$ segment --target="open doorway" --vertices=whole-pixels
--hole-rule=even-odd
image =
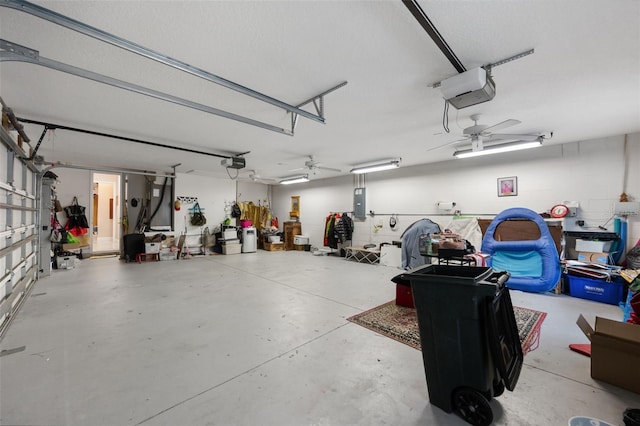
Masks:
[[[121,174],[100,173],[94,172],[92,184],[92,216],[91,220],[92,240],[92,253],[119,253],[120,248],[121,228],[121,202],[120,198],[121,188]]]

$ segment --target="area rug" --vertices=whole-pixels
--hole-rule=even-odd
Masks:
[[[384,304],[348,318],[347,320],[363,326],[380,334],[391,338],[415,348],[421,351],[420,338],[416,310],[411,308],[396,305],[394,300]],[[514,313],[524,354],[537,348],[539,342],[541,325],[547,314],[540,311],[514,306]]]

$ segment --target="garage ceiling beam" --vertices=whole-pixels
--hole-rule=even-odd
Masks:
[[[0,7],[5,7],[24,12],[88,36],[150,59],[233,90],[312,120],[324,123],[324,118],[291,105],[203,70],[130,41],[37,5],[23,0],[0,0]]]
[[[287,135],[292,136],[292,131],[246,117],[198,103],[121,80],[70,65],[40,56],[37,51],[0,38],[0,48],[4,50],[0,52],[0,62],[13,61],[30,63],[38,65],[119,88],[204,112]]]
[[[44,130],[38,143],[38,148],[47,130],[63,130],[87,134],[120,140],[148,145],[156,147],[171,149],[185,152],[222,158],[230,158],[248,154],[248,152],[241,153],[230,155],[225,155],[175,146],[153,142],[132,138],[83,129],[57,124],[17,117],[17,120],[24,123],[39,125],[44,126]]]
[[[467,70],[445,40],[420,6],[417,0],[402,0],[402,2],[432,39],[433,41],[459,73],[465,72]]]

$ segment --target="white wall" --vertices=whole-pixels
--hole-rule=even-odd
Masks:
[[[271,197],[270,190],[270,186],[265,184],[259,183],[237,181],[237,195],[236,197],[237,201],[246,202],[252,202],[256,205],[269,205]]]
[[[176,197],[197,197],[199,205],[204,210],[204,214],[207,220],[206,226],[212,231],[218,225],[223,222],[227,214],[225,211],[225,202],[229,203],[235,201],[236,189],[236,181],[228,179],[222,179],[191,174],[177,173],[175,185],[175,193]],[[190,219],[189,208],[193,208],[193,204],[182,203],[181,211],[174,211],[174,219],[176,235],[184,233],[186,226],[187,234],[200,234],[205,227],[195,227],[190,224]]]
[[[226,218],[225,208],[225,202],[234,202],[236,194],[236,182],[229,179],[219,179],[211,177],[177,173],[175,187],[176,196],[197,197],[199,204],[203,208],[209,229],[212,230]],[[90,207],[92,203],[92,179],[90,170],[56,168],[52,171],[58,175],[57,194],[63,206],[69,205],[74,196],[78,197],[79,204],[86,207],[86,216],[90,220],[91,216]],[[188,243],[197,244],[199,236],[205,227],[191,227],[189,209],[194,205],[183,203],[180,211],[174,211],[175,236],[185,232],[185,221],[187,234],[195,237],[189,237]],[[66,220],[65,213],[58,213],[62,225]],[[135,224],[135,217],[131,225],[131,232]]]
[[[548,211],[553,205],[566,201],[579,201],[581,219],[585,220],[585,229],[592,230],[605,223],[612,213],[611,208],[623,190],[636,202],[640,197],[640,142],[640,133],[629,135],[626,155],[624,151],[624,135],[511,153],[411,167],[371,174],[366,177],[367,211],[373,210],[377,214],[355,222],[354,244],[390,242],[399,239],[404,229],[419,218],[428,217],[444,227],[450,220],[451,216],[438,216],[437,201],[455,201],[462,214],[480,217],[490,217],[509,207],[526,207],[538,212]],[[353,211],[354,180],[352,176],[316,180],[303,184],[285,186],[273,185],[269,195],[266,185],[178,173],[176,180],[176,196],[198,197],[207,218],[207,226],[212,229],[225,219],[225,203],[236,200],[257,202],[271,196],[272,211],[281,224],[289,218],[291,196],[300,195],[300,218],[303,234],[309,235],[311,245],[322,246],[325,217],[331,212]],[[58,193],[63,206],[69,205],[74,194],[89,213],[91,190],[90,171],[58,168],[53,171],[59,175]],[[518,176],[518,197],[497,197],[497,177]],[[186,216],[188,234],[202,232],[189,224],[188,204],[179,212],[174,211],[176,235],[184,232]],[[629,217],[628,249],[640,239],[640,217]],[[389,215],[393,213],[401,215],[395,232],[389,228]],[[625,157],[629,165],[625,182]],[[376,232],[374,226],[379,224],[383,227]]]
[[[366,178],[366,212],[373,210],[377,214],[355,222],[354,244],[399,240],[404,229],[419,218],[428,217],[443,226],[450,222],[451,216],[438,216],[437,201],[454,201],[462,214],[478,217],[490,217],[509,207],[526,207],[537,212],[547,212],[553,206],[564,201],[576,201],[580,203],[580,215],[585,221],[584,230],[597,230],[612,214],[612,205],[624,190],[633,202],[640,200],[640,171],[636,165],[640,163],[640,133],[628,135],[627,152],[624,152],[624,136],[619,136],[540,148],[531,150],[411,167],[403,167],[392,171],[369,174]],[[291,195],[300,195],[303,233],[310,236],[312,245],[321,245],[325,217],[332,211],[353,211],[353,195],[354,181],[350,176],[286,186],[273,186],[273,211],[280,219],[280,223],[288,219]],[[497,177],[518,176],[518,195],[513,197],[497,197]],[[628,249],[640,239],[640,225],[638,216],[629,218]],[[390,231],[388,214],[414,214],[400,217],[396,231]],[[625,185],[624,180],[625,158],[629,167]],[[377,233],[373,226],[381,223],[383,227]]]
[[[53,168],[52,172],[58,176],[58,183],[56,184],[57,196],[62,206],[65,207],[70,206],[74,196],[76,196],[80,205],[85,207],[85,214],[90,225],[91,223],[92,189],[92,183],[91,172],[87,170],[64,168]],[[67,217],[64,212],[60,212],[56,215],[63,226],[67,222]]]

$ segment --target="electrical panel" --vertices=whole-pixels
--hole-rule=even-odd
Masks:
[[[366,188],[354,188],[354,217],[360,219],[366,219]]]

